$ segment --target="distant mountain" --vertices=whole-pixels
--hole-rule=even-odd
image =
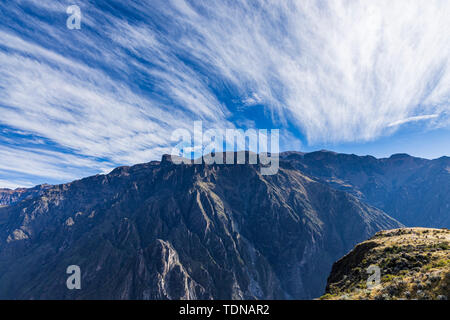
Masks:
[[[32,188],[18,188],[14,190],[0,188],[0,207],[3,206],[10,205],[14,203],[18,202],[24,199],[31,198],[35,197],[41,194],[46,189],[50,188],[50,185],[44,185],[40,185]]]
[[[396,154],[389,158],[377,159],[371,156],[361,156],[342,154],[326,151],[320,151],[305,154],[289,152],[281,155],[295,168],[308,175],[316,178],[334,188],[351,193],[363,201],[384,211],[407,226],[416,226],[442,228],[443,227],[450,228],[450,157],[444,157],[433,160],[422,159],[403,154]]]
[[[401,227],[401,224],[380,210],[361,201],[356,184],[347,188],[358,197],[342,190],[343,186],[324,179],[342,167],[351,172],[353,165],[330,165],[327,153],[309,154],[292,153],[284,154],[277,175],[261,176],[259,165],[214,165],[174,164],[165,156],[162,160],[134,166],[117,168],[108,175],[99,175],[66,184],[45,188],[30,197],[16,197],[0,210],[0,299],[300,299],[317,297],[323,293],[332,264],[355,245],[381,230]],[[66,289],[66,267],[77,264],[82,270],[82,290]],[[368,183],[362,183],[357,186],[364,190]],[[324,165],[324,171],[319,171],[320,160]],[[371,166],[377,160],[368,158]],[[322,173],[316,179],[312,173]]]
[[[348,254],[334,264],[328,280],[326,294],[320,299],[383,300],[399,299],[440,300],[446,300],[450,298],[450,233],[448,229],[406,228],[402,229],[379,232],[372,238],[358,245]],[[369,281],[370,288],[366,285],[369,275],[374,275],[374,270],[368,267],[375,266],[380,268],[379,284]]]

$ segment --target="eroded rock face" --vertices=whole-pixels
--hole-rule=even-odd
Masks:
[[[119,168],[107,175],[99,175],[63,185],[49,187],[41,194],[0,209],[0,298],[5,299],[235,299],[299,299],[316,297],[323,293],[332,263],[352,248],[355,244],[368,238],[380,230],[398,227],[402,225],[381,211],[365,204],[352,195],[332,188],[303,173],[288,161],[282,161],[278,175],[262,176],[257,165],[210,165],[176,164],[166,161]],[[68,290],[66,286],[66,268],[70,265],[79,265],[82,272],[82,290]]]

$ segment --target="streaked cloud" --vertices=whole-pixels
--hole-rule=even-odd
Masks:
[[[19,188],[28,187],[32,187],[34,186],[31,182],[27,181],[20,180],[18,181],[0,180],[0,184],[1,188],[11,189],[13,190]]]
[[[0,185],[39,180],[63,181],[106,170],[117,165],[131,164],[156,159],[170,150],[169,139],[173,130],[179,128],[192,129],[193,122],[200,119],[208,128],[229,128],[241,124],[270,123],[270,127],[280,127],[285,148],[302,145],[300,140],[309,144],[369,141],[393,133],[407,123],[423,123],[430,129],[450,126],[450,43],[448,39],[450,4],[447,0],[347,1],[249,1],[213,0],[204,2],[182,0],[158,1],[108,1],[108,5],[90,1],[78,1],[82,11],[82,29],[76,31],[65,28],[67,2],[61,1],[22,0],[0,6],[0,126],[22,134],[20,138],[5,131],[0,138]],[[256,119],[256,111],[261,109],[265,119]]]
[[[434,114],[430,115],[426,115],[410,117],[405,119],[398,120],[389,124],[388,127],[393,127],[401,125],[406,123],[413,122],[422,121],[431,119],[435,119],[439,117],[439,114]]]
[[[390,123],[422,114],[448,112],[450,88],[449,67],[450,44],[446,30],[450,30],[450,3],[446,1],[264,1],[251,5],[249,1],[237,6],[230,5],[230,1],[211,1],[202,5],[180,0],[175,2],[171,17],[180,21],[190,32],[181,36],[180,42],[190,53],[228,79],[242,91],[242,96],[255,95],[283,120],[291,119],[302,129],[310,143],[357,141],[371,140],[391,130]]]

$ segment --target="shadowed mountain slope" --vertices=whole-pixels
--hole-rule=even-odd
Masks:
[[[50,187],[35,197],[16,202],[0,209],[0,299],[87,299],[299,299],[316,297],[323,293],[332,263],[351,249],[355,244],[368,238],[381,229],[398,228],[401,224],[381,211],[362,202],[355,196],[333,188],[302,172],[289,161],[281,161],[279,173],[269,176],[262,176],[258,165],[214,165],[174,164],[165,156],[163,161],[118,168],[107,175],[99,175],[66,184]],[[68,290],[66,286],[66,268],[70,265],[79,265],[82,272],[82,290]]]
[[[326,151],[320,151],[305,154],[297,153],[290,153],[282,154],[283,158],[293,166],[306,174],[314,177],[336,189],[343,190],[352,194],[365,202],[382,210],[404,224],[410,226],[432,227],[439,228],[445,227],[450,229],[450,157],[443,157],[433,160],[422,159],[403,154],[396,154],[389,158],[377,159],[371,156],[361,156],[342,154]]]

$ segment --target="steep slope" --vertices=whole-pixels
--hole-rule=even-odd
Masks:
[[[342,154],[326,151],[321,151],[304,154],[298,153],[290,153],[282,154],[283,158],[288,161],[296,168],[309,175],[317,178],[333,187],[350,193],[367,203],[384,211],[394,218],[408,226],[433,227],[440,228],[445,227],[450,228],[450,157],[443,157],[433,160],[417,158],[404,154],[399,154],[383,159],[377,159],[371,156],[362,157],[354,155]]]
[[[348,254],[334,264],[327,285],[326,294],[320,299],[376,299],[380,300],[395,299],[435,299],[444,300],[450,298],[450,231],[446,229],[406,228],[394,230],[378,232],[374,237],[358,245]],[[368,276],[367,269],[372,265],[378,266],[380,270],[380,283],[368,289],[367,284]]]
[[[107,175],[100,175],[46,189],[41,196],[24,200],[0,209],[0,298],[52,299],[212,299],[269,299],[310,298],[318,296],[323,292],[332,263],[359,242],[365,240],[379,230],[400,227],[399,223],[382,212],[361,202],[353,196],[331,188],[303,174],[286,162],[282,162],[278,175],[262,176],[257,165],[174,165],[166,156],[163,161],[119,168]],[[65,272],[68,265],[79,265],[82,271],[82,290],[68,290],[65,285],[67,276]]]

